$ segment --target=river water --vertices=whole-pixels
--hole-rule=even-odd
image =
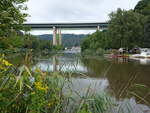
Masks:
[[[83,56],[79,54],[45,54],[37,53],[35,54],[18,54],[8,55],[8,60],[17,67],[20,68],[24,64],[30,66],[33,71],[37,68],[39,68],[43,71],[50,72],[60,72],[58,71],[73,73],[73,78],[72,76],[73,81],[72,86],[73,89],[80,93],[80,95],[84,95],[89,87],[90,85],[91,92],[98,93],[104,91],[106,91],[110,93],[118,102],[122,102],[127,100],[132,102],[133,104],[137,104],[145,110],[145,113],[149,113],[150,112],[148,107],[150,102],[150,59],[135,59],[111,58],[105,57],[87,56]]]

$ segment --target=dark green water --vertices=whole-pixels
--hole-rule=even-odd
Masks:
[[[91,86],[91,90],[94,92],[98,93],[102,91],[106,91],[110,93],[116,100],[121,101],[128,99],[133,101],[142,106],[148,105],[149,102],[150,104],[150,60],[146,59],[116,59],[100,57],[87,57],[79,55],[71,54],[64,54],[58,55],[46,54],[48,55],[36,53],[38,54],[30,54],[26,55],[16,54],[8,55],[8,60],[17,67],[20,68],[24,64],[30,66],[33,71],[38,67],[39,68],[43,71],[46,71],[51,72],[56,71],[69,72],[74,73],[73,80],[74,80],[73,84],[74,84],[73,88],[77,91],[81,92],[81,95],[84,95],[88,86]],[[143,97],[145,101],[142,100]],[[83,76],[84,73],[84,78]],[[144,102],[146,101],[147,103]]]

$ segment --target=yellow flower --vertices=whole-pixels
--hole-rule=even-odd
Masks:
[[[36,67],[35,72],[40,73],[41,71],[38,67],[37,69]]]
[[[48,89],[47,85],[45,88]]]
[[[13,65],[6,60],[2,59],[0,59],[1,64],[5,65],[6,66],[11,66]]]
[[[41,82],[35,82],[36,87],[37,86],[41,86],[42,85]]]
[[[47,106],[51,107],[55,102],[51,102],[47,104],[49,105]]]
[[[36,92],[31,92],[31,95],[34,95],[35,93]]]
[[[44,90],[43,91],[47,90],[47,88],[40,86],[35,87],[40,90]]]
[[[36,82],[34,83],[37,89],[40,90],[46,91],[48,89],[47,85],[46,87],[43,87],[41,82]]]
[[[4,65],[5,64],[7,66],[11,66],[13,65],[8,62],[9,61],[4,60],[2,61]]]

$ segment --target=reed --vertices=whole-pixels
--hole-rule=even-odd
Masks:
[[[81,96],[80,94],[72,89],[70,85],[72,85],[72,73],[52,72],[53,73],[43,72],[39,69],[38,68],[33,71],[25,65],[24,64],[20,70],[19,70],[5,59],[3,55],[0,58],[0,112],[3,113],[129,113],[133,113],[132,110],[133,108],[131,107],[129,101],[124,104],[118,104],[116,100],[111,97],[107,92],[99,92],[99,94],[97,94],[91,93],[90,88],[92,87],[88,86],[87,85],[88,88],[85,94]],[[129,112],[123,111],[126,105],[128,110],[129,108]],[[69,92],[64,92],[64,88],[68,88],[67,91]],[[84,77],[86,77],[85,74]],[[65,86],[67,85],[68,87]]]

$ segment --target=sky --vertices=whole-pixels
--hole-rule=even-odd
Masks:
[[[26,3],[28,8],[28,9],[27,13],[31,16],[27,18],[27,23],[54,23],[59,22],[57,23],[64,22],[105,22],[109,20],[109,18],[108,13],[109,15],[112,11],[116,11],[118,7],[119,8],[127,10],[132,9],[133,9],[138,2],[140,0],[30,0]],[[66,33],[70,33],[83,34],[81,33],[88,34],[94,32],[93,30],[64,30],[61,32]],[[35,34],[49,34],[53,32],[49,30],[39,30],[37,31],[33,31],[30,33]]]

